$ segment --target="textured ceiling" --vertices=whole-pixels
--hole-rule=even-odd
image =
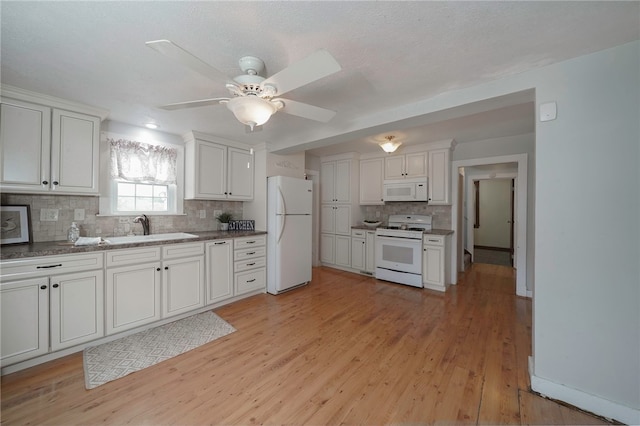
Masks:
[[[318,144],[316,153],[331,154],[348,148],[364,152],[379,149],[369,138],[384,132],[402,132],[409,144],[451,137],[461,141],[533,131],[533,106],[530,99],[519,99],[510,110],[476,112],[438,122],[389,125],[375,129],[356,141],[340,140],[349,123],[457,88],[466,87],[624,43],[640,39],[640,2],[169,2],[0,2],[1,7],[1,82],[5,84],[109,109],[109,119],[135,125],[154,119],[164,132],[180,134],[193,130],[251,144],[266,143],[274,150],[306,140],[320,129],[324,135],[333,136]],[[337,111],[336,117],[327,125],[278,112],[259,132],[248,133],[223,105],[168,112],[155,107],[161,104],[228,95],[222,82],[211,81],[146,47],[145,41],[168,38],[230,76],[239,75],[238,58],[249,54],[265,60],[267,77],[322,47],[331,52],[343,68],[340,72],[286,94],[288,98]],[[319,148],[333,142],[342,142],[332,148]]]

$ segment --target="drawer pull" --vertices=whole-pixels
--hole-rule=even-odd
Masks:
[[[46,269],[51,268],[60,267],[63,265],[61,264],[57,264],[55,265],[39,266],[37,266],[37,269]]]
[[[246,241],[245,244],[253,244],[257,241],[253,240],[255,241]]]
[[[440,240],[434,239],[428,239],[429,242],[440,242]]]
[[[218,245],[223,245],[228,243],[225,241],[223,242],[216,242],[213,244]]]
[[[252,255],[256,253],[257,252],[248,252],[245,254],[250,255]]]
[[[252,280],[248,280],[245,282],[250,283],[256,281],[256,279],[250,279]]]
[[[256,264],[257,263],[253,262],[251,263],[247,263],[246,266],[252,266]]]

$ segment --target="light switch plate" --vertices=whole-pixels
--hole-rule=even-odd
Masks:
[[[203,219],[206,218],[206,210],[203,209],[199,211],[199,217]]]
[[[47,221],[58,221],[59,214],[59,210],[57,209],[46,209],[44,208],[40,210],[40,221],[44,222]]]
[[[539,118],[541,122],[550,121],[555,120],[557,116],[557,106],[555,102],[549,102],[540,105],[540,113]]]
[[[77,221],[84,221],[85,219],[85,209],[74,209],[74,220]]]

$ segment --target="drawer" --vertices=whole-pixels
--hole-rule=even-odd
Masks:
[[[265,257],[261,257],[253,259],[248,259],[243,261],[235,262],[234,267],[234,272],[239,272],[266,266],[266,261]]]
[[[441,235],[425,235],[423,238],[423,245],[433,245],[444,246],[445,240],[445,236]]]
[[[236,249],[240,249],[266,245],[266,235],[260,235],[253,237],[245,237],[234,239],[234,246]]]
[[[167,259],[204,255],[204,243],[198,242],[199,243],[194,243],[176,244],[166,245],[162,247],[162,253],[163,259]]]
[[[55,274],[89,270],[96,269],[102,269],[104,264],[104,253],[102,252],[37,257],[24,259],[6,260],[0,263],[0,278],[4,280],[9,279],[47,276]]]
[[[254,248],[250,248],[239,250],[234,250],[234,260],[237,261],[259,257],[264,257],[266,254],[266,247],[256,247]]]
[[[365,230],[356,229],[352,229],[351,234],[352,237],[361,238],[366,238],[366,235],[367,231]]]
[[[254,290],[265,289],[266,285],[266,268],[261,268],[252,270],[235,274],[235,294],[238,295],[246,293]]]
[[[155,261],[159,261],[161,252],[160,247],[146,247],[142,248],[136,248],[116,250],[110,250],[106,252],[106,267],[129,265],[132,264],[137,264]]]

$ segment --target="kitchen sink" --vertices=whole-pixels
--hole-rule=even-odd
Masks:
[[[121,244],[140,243],[147,242],[164,241],[180,239],[197,238],[198,236],[193,234],[185,233],[177,232],[179,233],[166,233],[162,234],[142,235],[125,236],[115,237],[105,237],[104,240],[110,244]]]

